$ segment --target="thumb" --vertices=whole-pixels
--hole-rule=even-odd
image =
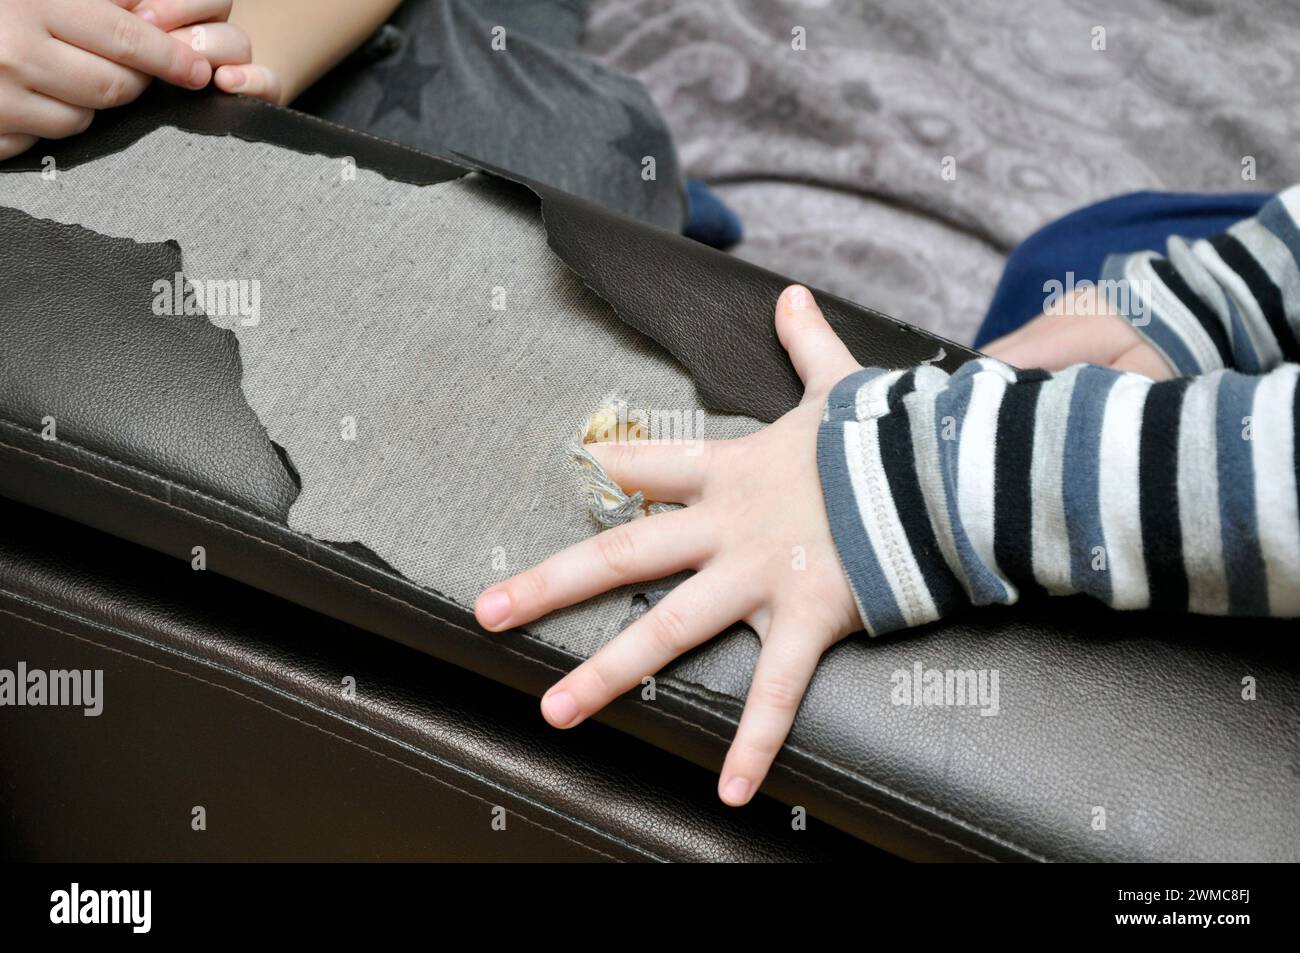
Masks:
[[[776,306],[776,328],[778,336],[805,387],[805,400],[819,396],[860,366],[826,320],[809,290],[800,285],[791,285],[782,292]]]
[[[8,159],[25,151],[38,141],[38,137],[26,134],[9,133],[11,134],[0,134],[0,160]]]
[[[215,74],[215,83],[218,88],[227,93],[241,93],[275,104],[283,104],[283,85],[275,72],[266,66],[253,64],[219,66]]]

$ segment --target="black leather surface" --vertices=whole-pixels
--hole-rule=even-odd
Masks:
[[[974,613],[902,638],[846,641],[824,660],[794,732],[764,790],[876,844],[908,857],[987,859],[1300,857],[1300,755],[1295,744],[1300,695],[1293,624],[1113,614],[1075,601],[1057,600],[1000,613]],[[350,552],[291,533],[275,515],[242,502],[265,493],[250,470],[219,486],[195,486],[177,469],[158,469],[147,448],[113,442],[138,381],[115,372],[115,363],[86,359],[75,393],[123,410],[90,420],[99,442],[41,441],[33,424],[0,405],[0,493],[188,560],[192,545],[205,545],[212,570],[538,695],[576,659],[524,634],[491,635],[478,630],[468,612]],[[764,386],[779,352],[773,338],[762,336],[780,280],[672,240],[645,226],[604,220],[609,213],[544,197],[552,240],[580,272],[620,271],[603,293],[617,298],[624,280],[636,290],[618,307],[625,320],[649,330],[710,383],[710,401],[770,417],[794,397],[788,388]],[[751,641],[733,633],[673,668],[652,705],[627,697],[603,713],[600,720],[708,767],[718,766],[735,725],[754,656]],[[986,719],[971,711],[898,709],[887,705],[891,674],[922,665],[1000,670],[1003,715]],[[888,364],[931,358],[947,344],[838,301],[832,312],[865,362]],[[181,400],[154,437],[180,460],[195,452],[196,429],[225,426],[203,415],[198,401]],[[49,324],[13,369],[36,394],[69,334],[86,333],[81,326]],[[274,124],[280,142],[320,134],[318,126],[291,113],[240,100],[237,108],[275,116],[232,119],[242,132]],[[713,284],[701,302],[725,302],[755,318],[719,322],[703,304],[692,306],[690,275]],[[133,305],[123,299],[81,316],[81,322],[118,322]],[[159,365],[179,359],[180,338],[150,342]],[[1260,679],[1259,701],[1242,702],[1239,682],[1247,675]],[[599,254],[603,247],[637,253],[633,265]],[[1106,810],[1106,830],[1092,828],[1098,807]],[[343,133],[332,154],[354,152]],[[190,128],[220,126],[189,118]]]
[[[198,134],[225,135],[283,146],[301,152],[353,158],[357,164],[395,180],[421,185],[456,179],[467,171],[461,166],[358,131],[346,129],[319,117],[273,106],[243,97],[227,96],[210,89],[194,95],[162,84],[155,84],[130,107],[97,112],[90,130],[80,136],[58,140],[44,140],[29,150],[0,163],[0,172],[43,170],[46,157],[54,158],[57,169],[68,169],[95,158],[121,151],[164,124]]]
[[[53,436],[155,472],[166,473],[204,493],[218,494],[259,515],[285,519],[298,490],[259,421],[246,403],[240,387],[242,369],[236,336],[197,316],[153,314],[154,280],[172,281],[182,270],[181,250],[174,242],[146,244],[35,218],[0,204],[0,311],[4,317],[4,346],[0,353],[0,407],[7,420],[38,431],[52,417]]]
[[[717,801],[709,773],[595,723],[564,737],[543,724],[534,699],[466,671],[164,556],[11,502],[0,503],[0,668],[103,669],[103,711],[94,718],[68,708],[0,708],[0,850],[11,859],[105,860],[392,859],[495,860],[890,860],[866,845],[812,818],[804,831],[792,830],[789,809],[768,798],[747,812],[729,811]],[[191,829],[194,806],[206,810],[206,831]],[[504,809],[505,830],[492,828],[496,807]],[[344,678],[353,679],[354,694],[344,695]]]

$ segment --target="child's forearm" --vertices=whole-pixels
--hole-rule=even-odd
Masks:
[[[1160,608],[1211,614],[1300,616],[1300,514],[1297,503],[1300,439],[1298,386],[1300,352],[1300,185],[1276,195],[1260,213],[1214,238],[1187,244],[1171,238],[1168,260],[1147,251],[1109,259],[1104,277],[1124,280],[1150,320],[1135,327],[1186,377],[1154,384],[1146,376],[1081,365],[1060,372],[1020,371],[990,359],[969,363],[951,377],[933,366],[906,372],[861,371],[834,388],[819,439],[819,466],[832,529],[864,621],[874,633],[924,623],[964,604],[1012,603],[1027,589],[1090,594],[1117,608]],[[1223,370],[1231,367],[1266,375],[1253,377]]]
[[[852,374],[832,391],[819,438],[818,462],[833,535],[867,628],[876,634],[934,620],[964,605],[1015,602],[1023,591],[1041,588],[1052,594],[1087,593],[1119,609],[1153,608],[1209,614],[1300,616],[1300,517],[1297,510],[1297,366],[1287,364],[1262,377],[1225,372],[1155,383],[1140,375],[1081,365],[1053,374],[1012,369],[988,358],[968,363],[951,377],[936,367],[894,372],[871,369]]]
[[[369,37],[399,6],[401,0],[235,0],[230,19],[248,33],[252,42],[254,63],[271,68],[280,78],[283,104],[292,101]]]

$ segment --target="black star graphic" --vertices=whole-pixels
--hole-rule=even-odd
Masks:
[[[415,38],[408,33],[403,39],[400,55],[375,65],[372,72],[381,87],[381,97],[372,113],[371,126],[397,109],[405,113],[417,124],[421,119],[421,92],[430,83],[441,69],[441,64],[424,64],[418,58]]]

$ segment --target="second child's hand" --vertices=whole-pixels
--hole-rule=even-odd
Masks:
[[[211,62],[186,40],[179,40],[131,9],[136,0],[0,0],[0,160],[23,152],[41,138],[56,139],[81,133],[90,125],[97,110],[123,105],[137,99],[153,77],[191,90],[206,87],[212,76]],[[181,10],[204,6],[219,8],[215,0],[177,0],[171,5]]]
[[[573,727],[681,655],[742,620],[754,629],[763,644],[742,717],[721,774],[718,795],[731,806],[750,801],[784,743],[821,655],[838,640],[862,628],[856,604],[836,551],[825,510],[816,458],[816,443],[826,395],[835,384],[860,367],[826,321],[808,290],[794,285],[783,292],[776,307],[776,331],[806,389],[801,404],[768,427],[742,439],[689,444],[632,442],[586,445],[611,477],[629,492],[640,490],[647,499],[685,504],[685,508],[653,515],[604,531],[483,592],[476,603],[477,620],[493,632],[523,625],[548,613],[626,584],[659,579],[688,569],[696,572],[590,658],[551,688],[542,700],[542,714],[557,728]]]
[[[1062,299],[1050,310],[1038,316],[1017,330],[983,347],[984,354],[1016,367],[1058,371],[1075,364],[1090,364],[1138,373],[1156,380],[1171,378],[1174,372],[1161,354],[1122,316],[1114,312],[1095,294],[1077,292],[1071,297]]]
[[[236,24],[227,22],[214,23],[205,21],[226,21],[232,10],[232,0],[140,0],[133,12],[148,19],[177,38],[192,45],[198,44],[214,70],[212,83],[225,92],[246,94],[269,102],[280,103],[284,101],[284,86],[276,72],[267,66],[253,63],[252,43],[246,31]]]

